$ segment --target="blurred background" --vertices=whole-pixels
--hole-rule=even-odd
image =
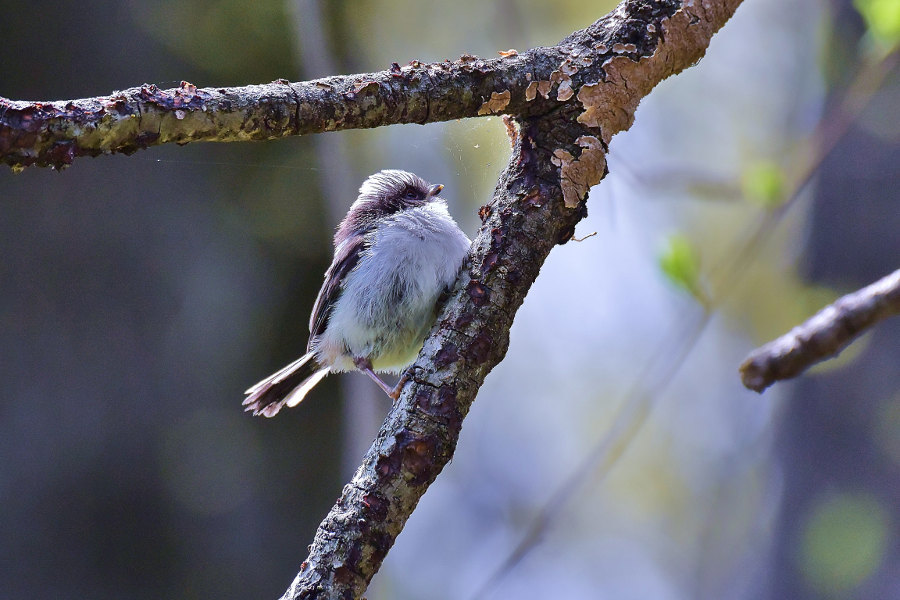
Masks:
[[[455,458],[425,496],[366,594],[369,600],[511,598],[721,599],[900,598],[900,321],[887,321],[825,367],[759,396],[741,388],[736,368],[751,347],[783,333],[838,296],[900,267],[900,79],[895,64],[900,14],[896,0],[748,0],[715,39],[701,64],[663,83],[640,105],[633,128],[612,140],[609,177],[590,193],[590,215],[575,235],[598,234],[554,250],[515,321],[508,358],[490,374],[465,424]],[[510,150],[498,118],[422,126],[402,126],[249,144],[195,144],[78,161],[66,171],[0,169],[0,496],[0,598],[276,598],[293,579],[321,520],[360,461],[390,403],[363,375],[330,377],[299,406],[270,421],[241,412],[242,390],[303,353],[309,312],[331,256],[330,236],[365,176],[381,168],[404,168],[445,185],[452,212],[470,236]],[[215,87],[387,69],[391,62],[430,61],[552,44],[605,14],[614,2],[507,0],[425,3],[409,1],[225,0],[42,2],[40,6],[2,0],[0,95],[19,100],[57,100],[102,95],[146,82],[174,88],[182,80]]]

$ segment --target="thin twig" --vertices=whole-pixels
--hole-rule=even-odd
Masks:
[[[740,367],[742,382],[747,388],[761,392],[777,381],[795,377],[814,364],[835,356],[867,329],[888,317],[900,314],[900,269],[866,287],[841,298],[786,334],[752,352]]]

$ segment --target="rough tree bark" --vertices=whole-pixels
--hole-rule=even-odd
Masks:
[[[587,191],[607,174],[605,156],[612,135],[630,127],[638,103],[658,82],[696,63],[703,55],[713,34],[731,17],[741,0],[625,0],[610,14],[553,46],[486,59],[465,55],[456,61],[431,64],[412,63],[373,74],[331,77],[303,83],[275,82],[265,85],[220,89],[199,89],[187,82],[172,91],[146,85],[107,96],[66,102],[15,102],[0,98],[0,160],[18,170],[30,165],[64,167],[80,156],[125,152],[169,142],[258,140],[293,135],[412,122],[423,123],[493,114],[504,114],[514,150],[489,203],[480,210],[482,222],[467,263],[411,371],[411,380],[390,412],[363,462],[318,530],[308,556],[283,598],[360,598],[423,493],[453,455],[463,420],[486,375],[505,356],[511,322],[551,248],[571,239],[576,223],[586,215]]]

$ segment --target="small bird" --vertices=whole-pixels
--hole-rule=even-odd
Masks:
[[[405,377],[392,389],[375,372],[399,373],[415,359],[436,317],[436,306],[440,295],[451,287],[472,244],[448,212],[446,202],[438,197],[444,185],[432,185],[412,173],[399,170],[383,170],[368,177],[360,188],[358,197],[337,229],[334,239],[335,254],[313,308],[309,324],[310,335],[306,354],[247,390],[243,405],[255,415],[274,416],[285,405],[295,407],[315,385],[329,373],[357,369],[367,374],[393,399],[397,399],[406,381]]]

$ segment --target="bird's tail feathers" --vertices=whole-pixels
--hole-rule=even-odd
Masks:
[[[255,416],[262,415],[268,417],[275,416],[284,405],[295,407],[315,385],[328,374],[329,369],[318,365],[314,358],[314,354],[310,352],[273,374],[254,385],[246,391],[247,397],[243,402],[246,411],[252,411]]]

